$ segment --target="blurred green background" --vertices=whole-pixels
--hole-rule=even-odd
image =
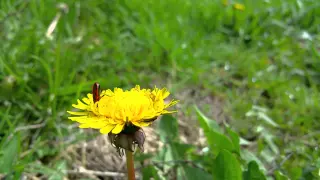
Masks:
[[[153,1],[131,0],[85,0],[81,1],[29,0],[0,0],[0,7],[0,170],[0,174],[15,179],[24,173],[42,177],[51,177],[61,170],[73,169],[70,163],[55,158],[70,145],[97,137],[98,133],[88,134],[82,132],[67,119],[67,111],[76,100],[91,91],[91,87],[94,82],[99,82],[103,89],[116,87],[129,88],[137,84],[147,88],[158,87],[168,87],[174,98],[180,98],[179,111],[182,115],[177,118],[188,118],[196,114],[193,104],[201,107],[202,112],[212,119],[212,106],[219,106],[223,111],[225,121],[241,138],[242,157],[254,157],[270,179],[275,176],[273,172],[278,171],[293,179],[317,179],[320,166],[319,151],[320,125],[319,119],[320,55],[320,0],[245,0],[241,1],[201,0]],[[218,98],[222,102],[218,105],[204,102],[198,96]]]

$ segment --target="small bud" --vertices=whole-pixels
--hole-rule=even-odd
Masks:
[[[141,151],[144,151],[144,146],[145,138],[146,138],[145,134],[142,129],[140,129],[134,133],[134,141],[138,146]]]
[[[111,143],[117,150],[120,156],[124,155],[123,154],[123,149],[130,150],[128,151],[134,152],[136,148],[136,145],[138,145],[139,149],[142,151],[144,151],[144,144],[146,136],[141,128],[136,127],[136,130],[132,132],[128,133],[128,130],[124,130],[120,133],[119,134],[115,134],[109,133],[108,136]],[[131,131],[133,129],[131,125],[130,128]]]

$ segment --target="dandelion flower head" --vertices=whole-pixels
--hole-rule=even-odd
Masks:
[[[68,113],[74,116],[69,117],[70,120],[80,123],[79,128],[88,128],[99,129],[102,134],[106,134],[110,133],[114,134],[118,134],[125,131],[126,127],[136,127],[136,129],[146,126],[148,126],[158,117],[163,114],[167,114],[177,112],[166,110],[170,107],[174,105],[179,101],[173,100],[168,103],[164,101],[170,94],[165,88],[161,89],[155,88],[153,90],[149,89],[141,89],[138,85],[130,90],[123,90],[120,88],[114,88],[114,90],[105,90],[100,93],[94,88],[93,93],[89,93],[82,101],[78,99],[78,103],[71,106],[82,111],[68,111]]]

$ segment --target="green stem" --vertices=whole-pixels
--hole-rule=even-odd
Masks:
[[[125,150],[127,163],[128,179],[129,180],[135,180],[135,173],[134,166],[133,155],[131,151],[127,150]]]

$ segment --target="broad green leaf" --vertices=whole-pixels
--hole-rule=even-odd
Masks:
[[[235,156],[230,152],[226,150],[221,150],[220,152],[214,161],[212,169],[214,180],[242,180],[241,168],[239,163]]]
[[[179,143],[174,142],[170,142],[169,145],[166,158],[164,162],[168,162],[170,163],[165,163],[164,167],[171,167],[174,165],[178,165],[178,170],[177,179],[189,179],[191,180],[196,178],[197,177],[201,179],[211,179],[209,174],[202,170],[196,167],[191,167],[186,160],[186,156],[187,152],[191,150],[193,147],[192,145]],[[168,169],[165,168],[167,171]]]
[[[135,161],[144,161],[152,158],[153,156],[154,158],[154,155],[150,153],[146,153],[138,152],[135,154]]]
[[[211,149],[213,154],[217,155],[221,150],[226,149],[224,150],[234,151],[234,147],[232,143],[228,137],[224,135],[214,131],[210,130],[209,132],[205,133],[208,141],[208,143]]]
[[[11,140],[9,141],[7,145],[3,147],[3,149],[1,153],[2,154],[0,157],[0,173],[8,173],[12,171],[13,169],[14,162],[16,159],[17,158],[20,146],[19,139],[17,136],[13,136]]]
[[[243,179],[248,180],[266,180],[266,178],[262,172],[262,170],[261,172],[258,165],[255,161],[251,161],[248,165],[248,170],[246,171],[244,171],[243,175]]]
[[[152,160],[158,163],[159,161],[159,163],[166,162],[171,162],[175,160],[175,154],[176,154],[174,150],[173,150],[171,145],[169,144],[165,144],[165,146],[158,152],[154,158],[152,158]],[[168,164],[164,163],[166,164],[163,164],[163,171],[165,171],[165,172],[170,169],[173,165],[172,163]]]
[[[160,164],[162,165],[164,173],[165,172],[166,172],[175,165],[180,164],[182,163],[180,162],[185,160],[185,156],[188,151],[190,151],[193,146],[188,144],[184,144],[175,142],[171,142],[166,144],[165,145],[152,159],[155,163]]]
[[[164,148],[161,148],[155,155],[152,159],[152,160],[159,161],[164,161],[165,159],[166,153],[167,155],[168,147],[167,149],[168,145],[164,145]]]
[[[172,143],[168,144],[168,147],[165,155],[164,162],[170,162],[172,163],[167,163],[164,165],[164,169],[167,170],[173,166],[173,165],[181,163],[181,160],[185,160],[185,156],[187,152],[188,151],[193,147],[192,145],[177,143]],[[175,162],[176,160],[176,164]]]
[[[193,145],[181,143],[173,142],[174,143],[170,143],[170,145],[175,151],[173,152],[177,154],[174,154],[175,158],[178,159],[184,159],[184,157],[188,151],[189,151],[193,148],[195,147]]]
[[[248,150],[245,149],[241,151],[241,155],[242,159],[243,159],[248,162],[251,161],[255,161],[258,165],[260,168],[261,169],[264,171],[266,171],[265,167],[264,167],[262,162],[261,161],[257,156],[257,155],[252,152]]]
[[[240,153],[240,139],[237,133],[234,131],[229,127],[226,128],[229,135],[234,146],[235,150],[239,155]]]
[[[207,172],[206,172],[198,167],[194,167],[187,164],[182,164],[181,167],[179,167],[178,171],[180,171],[180,176],[182,176],[177,178],[177,179],[186,180],[193,180],[197,179],[206,180],[210,180],[212,179],[212,175]]]
[[[274,176],[275,174],[275,180],[289,180],[289,178],[284,175],[279,171],[275,171]]]
[[[221,133],[222,132],[218,124],[215,120],[210,119],[203,114],[197,106],[194,106],[195,109],[198,116],[198,119],[202,119],[202,121],[204,121],[207,127]]]
[[[169,142],[174,140],[178,140],[178,125],[177,121],[173,116],[169,115],[163,115],[161,119],[160,118],[158,126],[159,130],[160,138],[162,142]]]
[[[159,130],[160,138],[162,142],[166,142],[176,140],[178,139],[178,124],[177,119],[170,115],[163,115],[161,119],[160,118],[158,126]]]
[[[20,159],[20,162],[17,163],[14,168],[13,179],[19,179],[21,178],[23,173],[24,173],[24,169],[26,165],[25,163],[24,165]]]
[[[174,148],[171,147],[173,146],[167,146],[164,156],[164,158],[162,162],[173,162],[173,161],[179,159],[175,156],[177,156],[177,153]],[[174,164],[172,163],[165,163],[163,164],[163,168],[164,172],[166,172],[171,168],[172,168]]]
[[[142,179],[145,180],[153,179],[156,180],[160,180],[160,178],[157,172],[160,171],[155,168],[156,167],[150,166],[146,166],[148,167],[144,167],[142,170],[142,177],[143,175]]]
[[[316,167],[319,168],[320,168],[320,158],[317,158],[317,159],[315,163]]]
[[[206,153],[208,154],[199,154],[192,153],[188,154],[190,158],[193,162],[196,162],[200,164],[205,168],[207,169],[211,169],[211,168],[213,164],[212,158],[212,154],[210,153],[211,154]]]
[[[217,131],[217,129],[215,126],[211,126],[207,119],[203,116],[198,113],[202,113],[195,107],[197,109],[198,117],[198,118],[200,125],[204,131],[204,133],[206,137],[210,148],[213,154],[216,155],[222,150],[225,149],[231,151],[235,151],[235,148],[233,144],[230,139],[226,136]]]

